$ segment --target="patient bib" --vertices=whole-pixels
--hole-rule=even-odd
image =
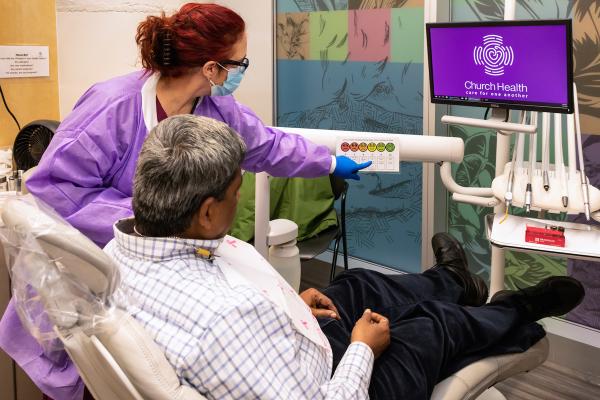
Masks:
[[[241,285],[250,285],[256,288],[268,299],[277,306],[284,310],[291,320],[295,328],[298,332],[329,352],[331,352],[330,344],[320,328],[319,324],[309,308],[295,291],[257,251],[251,245],[227,235],[215,252],[215,261],[232,286]]]

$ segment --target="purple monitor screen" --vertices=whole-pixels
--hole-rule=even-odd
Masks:
[[[431,97],[433,103],[445,103],[571,113],[573,106],[572,94],[571,25],[570,20],[554,20],[550,21],[516,21],[427,24]]]

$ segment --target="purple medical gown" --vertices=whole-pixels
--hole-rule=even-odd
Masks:
[[[113,237],[112,224],[118,220],[132,215],[131,206],[132,184],[137,158],[147,133],[142,112],[141,89],[146,79],[141,72],[136,72],[95,85],[82,96],[71,113],[61,124],[49,147],[44,154],[36,172],[28,179],[27,186],[30,192],[52,206],[72,225],[102,247]],[[231,96],[217,97],[204,97],[196,107],[195,114],[213,118],[225,122],[241,135],[247,146],[247,152],[242,168],[254,172],[265,171],[274,176],[297,177],[314,177],[328,175],[331,164],[331,154],[326,146],[318,146],[298,135],[284,133],[279,130],[265,127],[258,117],[248,108],[240,104]]]
[[[104,246],[113,236],[112,226],[115,221],[132,215],[131,202],[133,177],[139,152],[148,132],[143,118],[141,89],[147,78],[142,72],[136,72],[94,85],[81,97],[68,117],[62,122],[38,166],[37,171],[28,179],[27,186],[30,192],[50,205],[70,223],[99,245]],[[267,128],[251,110],[237,102],[232,96],[204,97],[193,113],[225,122],[241,135],[247,146],[247,152],[242,168],[254,172],[265,171],[274,176],[314,177],[328,175],[331,164],[331,156],[327,147],[316,145],[300,136],[284,133],[277,129]],[[0,327],[0,345],[28,374],[37,385],[52,398],[70,400],[81,399],[83,384],[73,364],[67,360],[62,366],[57,366],[44,356],[41,348],[20,323],[11,302],[4,315]]]

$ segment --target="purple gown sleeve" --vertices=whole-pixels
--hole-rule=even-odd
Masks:
[[[247,146],[247,153],[242,168],[254,172],[266,171],[273,176],[284,177],[304,177],[309,178],[329,175],[331,165],[331,155],[327,147],[318,145],[299,135],[286,133],[278,129],[266,127],[258,117],[247,107],[239,103],[230,97],[231,104],[221,104],[219,108],[226,122],[242,136]]]
[[[106,184],[105,179],[109,176],[111,167],[118,161],[106,154],[86,132],[73,133],[63,131],[64,139],[56,142],[56,146],[48,147],[49,154],[45,155],[37,170],[27,183],[28,189],[36,196],[50,205],[72,225],[97,244],[102,247],[113,237],[112,225],[118,220],[132,215],[131,197],[114,187]]]

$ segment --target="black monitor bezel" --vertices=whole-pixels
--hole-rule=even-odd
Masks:
[[[557,19],[555,20],[527,20],[493,21],[459,22],[426,23],[426,32],[427,44],[429,77],[430,99],[431,103],[441,104],[462,105],[479,107],[523,110],[572,114],[574,109],[573,86],[573,66],[572,23],[572,19]],[[505,26],[530,26],[532,25],[564,25],[566,34],[567,65],[568,103],[567,107],[544,103],[539,103],[527,104],[521,100],[513,101],[508,100],[504,101],[488,100],[490,101],[471,101],[451,99],[437,99],[434,95],[434,88],[431,45],[430,30],[432,27],[436,28],[459,27],[482,27]]]

